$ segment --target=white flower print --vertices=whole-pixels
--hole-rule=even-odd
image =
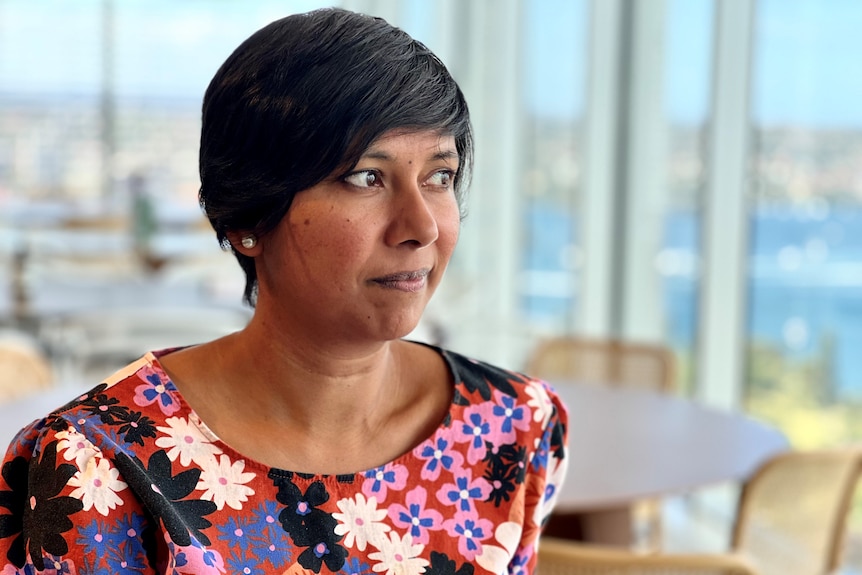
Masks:
[[[214,457],[206,464],[202,466],[202,473],[195,489],[205,491],[200,499],[213,501],[220,511],[226,505],[233,509],[238,510],[242,508],[242,503],[248,501],[248,497],[256,492],[245,484],[254,479],[255,474],[250,472],[244,472],[245,460],[239,460],[232,463],[227,455],[223,454],[218,459]]]
[[[159,447],[168,449],[167,454],[171,461],[175,461],[179,457],[181,465],[185,467],[189,466],[192,461],[203,467],[211,464],[211,460],[222,451],[219,447],[211,443],[196,426],[190,423],[185,419],[178,417],[170,417],[165,420],[169,427],[157,426],[156,429],[167,435],[158,438],[155,443]]]
[[[550,514],[555,504],[559,494],[559,489],[565,478],[568,468],[568,459],[559,459],[551,454],[547,464],[547,473],[543,496],[539,504],[535,506],[534,511],[533,522],[537,525],[541,525]]]
[[[107,458],[98,457],[90,460],[83,471],[79,471],[69,480],[68,485],[75,487],[70,496],[81,500],[83,504],[83,510],[87,511],[93,507],[102,515],[107,516],[109,511],[115,509],[117,505],[122,505],[123,501],[116,492],[124,490],[128,487],[125,482],[119,480],[119,471],[111,466]]]
[[[505,572],[507,567],[514,556],[522,534],[522,527],[518,523],[512,522],[504,522],[497,526],[495,530],[495,540],[502,545],[500,546],[488,544],[482,546],[482,553],[476,556],[476,562],[486,570],[495,573],[501,573]]]
[[[60,439],[57,445],[57,449],[58,453],[62,453],[64,459],[67,461],[75,460],[76,465],[80,471],[85,469],[89,461],[95,457],[101,457],[101,452],[82,434],[73,427],[70,426],[67,430],[59,432],[55,436]]]
[[[377,500],[373,496],[366,499],[362,493],[357,493],[355,500],[348,498],[339,500],[336,504],[341,512],[331,514],[339,523],[333,530],[338,535],[345,535],[343,544],[351,549],[355,545],[357,550],[364,551],[368,543],[375,547],[379,548],[386,539],[385,533],[390,530],[390,526],[381,522],[387,515],[387,509],[377,509]]]
[[[553,413],[554,407],[548,391],[542,382],[534,380],[528,382],[524,389],[530,397],[526,404],[533,409],[533,421],[540,422],[542,427],[545,427]]]
[[[420,556],[424,548],[423,544],[413,544],[411,534],[405,534],[402,540],[396,531],[391,531],[388,538],[384,538],[381,542],[380,551],[368,554],[369,560],[378,561],[372,567],[373,572],[385,572],[385,575],[420,575],[430,563]]]

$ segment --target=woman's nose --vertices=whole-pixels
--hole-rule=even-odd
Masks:
[[[391,245],[413,244],[417,247],[423,247],[431,244],[437,240],[439,233],[436,216],[428,199],[418,185],[411,185],[397,190],[393,197],[392,219],[387,234],[387,242]]]

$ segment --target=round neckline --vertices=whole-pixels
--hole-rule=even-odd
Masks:
[[[295,481],[298,478],[309,483],[316,481],[327,483],[352,483],[357,480],[362,480],[383,469],[397,465],[405,465],[408,459],[412,458],[417,447],[440,436],[441,433],[450,434],[451,430],[449,423],[454,420],[455,415],[452,411],[457,407],[454,399],[459,393],[458,387],[461,385],[457,366],[448,352],[442,348],[424,342],[404,340],[432,349],[443,359],[452,382],[452,398],[444,415],[432,432],[399,456],[379,466],[358,471],[339,474],[319,474],[279,468],[265,463],[242,453],[223,440],[206,424],[189,404],[163,368],[159,358],[170,353],[184,349],[180,347],[148,352],[144,357],[148,366],[155,370],[162,377],[182,408],[181,413],[186,416],[190,424],[195,426],[208,440],[234,459],[243,461],[247,469],[254,468],[279,477],[288,477]],[[168,417],[177,417],[176,413]]]

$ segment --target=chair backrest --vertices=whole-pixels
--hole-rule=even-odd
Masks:
[[[733,550],[746,555],[763,575],[810,575],[830,573],[840,565],[848,515],[857,481],[862,470],[862,450],[794,451],[780,454],[766,461],[742,487],[731,542]]]
[[[542,575],[757,575],[743,558],[731,555],[715,554],[644,554],[618,549],[579,544],[575,542],[544,537],[539,542],[537,574]]]
[[[29,345],[25,342],[0,336],[0,401],[12,400],[50,387],[53,383],[53,370],[46,356],[35,345]]]
[[[587,382],[604,383],[617,386],[634,387],[670,393],[674,388],[674,359],[671,351],[663,346],[640,343],[634,343],[611,339],[603,340],[565,336],[547,340],[539,343],[529,358],[526,373],[546,380],[572,379]]]

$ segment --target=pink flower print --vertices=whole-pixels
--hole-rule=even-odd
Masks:
[[[461,453],[452,449],[452,440],[448,438],[437,437],[428,440],[418,446],[414,451],[415,456],[426,461],[421,471],[421,479],[433,481],[437,480],[442,470],[445,469],[451,472],[462,467],[463,463],[463,457]]]
[[[453,505],[457,506],[458,510],[466,512],[475,509],[474,500],[484,501],[488,499],[492,488],[491,484],[485,479],[480,477],[472,481],[472,471],[468,469],[461,471],[453,483],[444,484],[437,492],[436,497],[443,505]]]
[[[530,426],[531,415],[527,407],[523,405],[517,405],[514,398],[495,390],[495,397],[497,402],[492,409],[492,414],[496,424],[495,428],[500,434],[498,443],[516,443],[516,438],[515,429],[519,429],[525,431],[529,430]]]
[[[461,443],[469,442],[469,446],[467,455],[467,459],[470,464],[474,464],[484,458],[486,453],[486,447],[485,442],[486,438],[490,438],[492,429],[483,409],[479,406],[475,406],[468,408],[465,412],[465,420],[454,425],[454,429],[457,441]]]
[[[190,546],[179,546],[169,541],[169,572],[180,574],[221,573],[226,573],[224,559],[218,551],[207,549],[192,537]]]
[[[519,554],[515,555],[510,564],[510,571],[511,575],[528,575],[527,566],[528,561],[532,555],[532,551],[527,553]],[[532,545],[530,545],[528,549],[532,549]]]
[[[445,521],[442,525],[449,535],[458,539],[458,549],[467,561],[473,561],[477,555],[482,555],[482,546],[481,541],[490,537],[493,532],[493,524],[489,520],[479,517],[475,511],[471,512],[458,511],[453,518]]]
[[[146,367],[141,372],[139,376],[147,383],[140,385],[135,388],[134,402],[139,406],[148,406],[157,402],[160,409],[165,416],[170,416],[180,409],[179,401],[175,396],[172,386],[168,386],[169,380],[163,380],[163,376],[151,367]]]
[[[407,493],[405,500],[406,506],[396,503],[390,504],[388,513],[394,524],[399,527],[409,530],[413,542],[427,545],[429,540],[429,531],[442,529],[443,516],[435,509],[426,509],[427,491],[420,486]]]
[[[400,491],[404,489],[408,475],[408,471],[405,466],[398,464],[388,464],[372,470],[366,471],[364,475],[366,479],[363,483],[362,490],[363,494],[367,497],[375,497],[378,502],[383,502],[387,495],[389,489]]]

